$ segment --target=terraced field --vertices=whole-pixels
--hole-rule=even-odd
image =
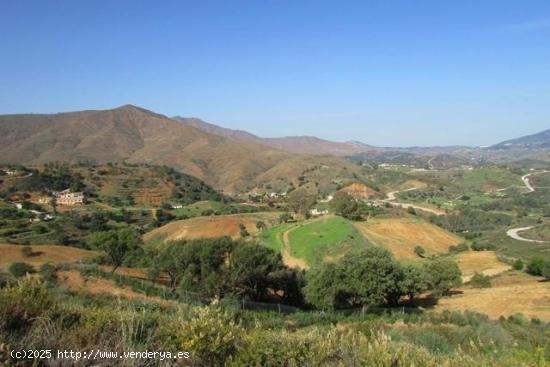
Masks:
[[[465,287],[458,290],[460,293],[451,297],[442,298],[434,308],[435,311],[447,310],[458,311],[464,311],[468,310],[486,314],[490,317],[496,319],[502,316],[509,316],[515,314],[520,313],[530,318],[536,318],[550,322],[550,282],[544,281],[539,277],[535,277],[522,273],[511,271],[496,277],[492,280],[492,288],[477,289]]]
[[[0,270],[6,270],[12,262],[24,262],[36,267],[46,263],[58,264],[61,263],[70,263],[77,262],[81,260],[89,259],[97,256],[98,252],[80,249],[72,247],[52,245],[32,245],[33,253],[31,256],[24,256],[21,250],[23,246],[19,245],[5,244],[0,244]]]
[[[258,231],[256,225],[259,220],[269,225],[274,225],[277,221],[280,212],[269,212],[267,213],[260,213],[242,214],[201,217],[194,218],[172,222],[166,225],[149,232],[144,235],[144,241],[157,243],[162,242],[185,239],[212,238],[227,236],[237,239],[241,237],[240,232],[240,225],[244,225],[250,235],[255,235]]]
[[[355,227],[373,244],[385,247],[391,251],[398,260],[413,260],[418,259],[414,252],[414,248],[419,245],[426,249],[427,255],[434,254],[439,254],[447,252],[450,246],[456,245],[464,241],[461,238],[441,228],[417,218],[406,217],[406,218],[373,219],[366,222],[359,222],[355,223]]]
[[[493,251],[467,251],[459,253],[455,258],[462,272],[464,282],[468,282],[476,272],[489,276],[494,276],[510,270],[511,266],[498,260],[496,253]]]

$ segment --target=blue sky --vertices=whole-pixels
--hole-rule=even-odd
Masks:
[[[484,145],[550,128],[550,1],[485,0],[435,1],[269,1],[130,1],[114,0],[106,1],[0,0],[0,113],[43,113],[87,109],[103,109],[131,103],[168,115],[194,116],[226,127],[244,129],[262,136],[313,135],[334,140],[360,140],[374,145],[393,146],[465,144]]]

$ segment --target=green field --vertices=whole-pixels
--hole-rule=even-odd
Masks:
[[[286,224],[282,224],[278,226],[270,228],[261,232],[258,237],[261,244],[272,249],[277,252],[281,252],[284,246],[283,239],[283,234],[290,229],[298,225],[294,223],[288,223]]]
[[[262,211],[268,211],[267,208],[244,204],[235,203],[233,204],[228,204],[217,201],[205,200],[207,201],[200,201],[174,210],[173,213],[179,219],[183,219],[202,216],[247,213]]]
[[[329,216],[324,218],[314,219],[300,223],[283,224],[263,231],[259,236],[260,242],[266,246],[276,251],[282,252],[284,248],[284,238],[286,232],[290,247],[290,256],[301,259],[309,266],[314,266],[324,261],[335,260],[353,248],[359,248],[366,245],[366,240],[354,227],[351,222],[343,218]]]

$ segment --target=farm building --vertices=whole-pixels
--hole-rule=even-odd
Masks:
[[[69,188],[60,192],[54,192],[55,200],[57,205],[76,205],[83,204],[84,202],[84,194],[81,192],[71,192]]]

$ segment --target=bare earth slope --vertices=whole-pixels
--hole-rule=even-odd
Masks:
[[[212,186],[230,193],[248,191],[256,185],[258,177],[272,171],[290,178],[297,177],[313,163],[311,157],[300,158],[293,154],[251,141],[237,140],[206,132],[144,109],[129,105],[110,110],[72,112],[48,115],[30,114],[0,116],[0,162],[5,163],[35,164],[51,161],[86,161],[103,162],[124,160],[171,166],[203,180]],[[337,165],[346,166],[347,162],[338,159]]]
[[[174,119],[187,126],[193,127],[209,133],[240,141],[252,142],[288,152],[299,154],[323,155],[348,156],[376,149],[365,144],[360,144],[352,142],[335,142],[311,136],[295,136],[271,138],[263,138],[241,130],[234,130],[225,128],[194,118],[173,117]]]

